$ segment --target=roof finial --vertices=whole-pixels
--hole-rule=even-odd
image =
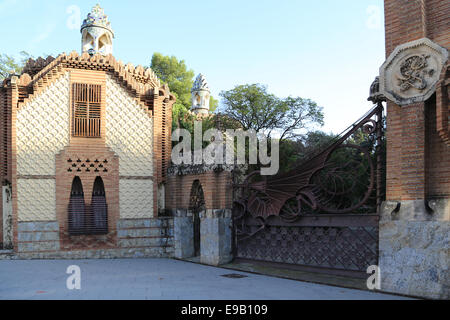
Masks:
[[[191,90],[192,98],[192,106],[191,110],[196,114],[209,114],[210,94],[210,90],[208,84],[204,75],[203,74],[199,74],[196,79]]]
[[[80,30],[82,34],[82,53],[86,52],[92,55],[98,53],[105,55],[112,54],[112,39],[114,38],[114,34],[107,16],[98,3],[97,5],[93,7],[90,13],[88,13],[87,18],[84,20]]]

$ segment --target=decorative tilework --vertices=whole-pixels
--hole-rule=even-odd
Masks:
[[[56,220],[56,202],[55,195],[56,189],[55,180],[51,179],[18,179],[18,184],[17,188],[18,196],[18,218],[20,222],[31,221],[51,221]]]
[[[119,171],[121,176],[151,176],[153,172],[153,163],[152,159],[153,153],[153,120],[128,92],[123,88],[113,79],[108,74],[106,89],[106,145],[112,149],[120,158],[120,167]]]
[[[69,142],[69,74],[67,73],[52,84],[44,91],[18,110],[17,115],[17,173],[20,175],[55,175],[55,155],[66,146]]]
[[[153,182],[145,180],[120,180],[119,184],[120,188],[119,190],[120,196],[120,219],[126,219],[149,218],[153,217]]]

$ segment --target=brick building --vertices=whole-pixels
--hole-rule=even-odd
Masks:
[[[29,60],[21,75],[11,75],[0,87],[0,148],[2,192],[0,196],[0,241],[7,247],[12,247],[17,255],[23,257],[114,257],[137,256],[169,256],[173,253],[172,220],[158,217],[158,212],[164,209],[164,188],[170,157],[171,110],[175,99],[166,85],[162,85],[152,70],[117,61],[112,54],[114,33],[104,11],[97,4],[82,25],[82,53],[61,54],[56,58]]]

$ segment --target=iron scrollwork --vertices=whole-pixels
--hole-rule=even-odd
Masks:
[[[344,143],[359,130],[369,136],[370,146],[379,145],[382,132],[382,116],[383,106],[380,102],[360,120],[335,139],[333,143],[319,153],[305,161],[291,171],[273,176],[261,176],[259,171],[251,172],[243,182],[234,186],[239,189],[240,196],[234,203],[233,214],[237,239],[244,240],[251,237],[265,228],[267,219],[273,215],[288,223],[297,221],[304,215],[310,214],[327,213],[332,214],[355,213],[367,203],[379,181],[377,177],[379,167],[373,164],[373,151],[368,146]],[[246,218],[251,218],[253,222],[251,226],[246,225]]]

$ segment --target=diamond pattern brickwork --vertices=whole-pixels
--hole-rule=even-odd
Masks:
[[[121,179],[119,184],[120,212],[120,219],[128,219],[149,218],[153,217],[153,182],[150,180],[125,180]]]
[[[69,73],[65,73],[62,77],[50,85],[42,92],[19,109],[17,113],[17,173],[20,175],[55,175],[55,155],[63,149],[69,143]]]
[[[33,221],[52,221],[56,220],[56,201],[55,196],[56,194],[55,179],[18,179],[18,219],[20,222]]]
[[[151,176],[153,173],[153,129],[153,123],[152,119],[147,113],[136,101],[133,97],[112,78],[108,74],[107,78],[106,95],[106,145],[112,149],[120,158],[119,169],[120,176]]]

